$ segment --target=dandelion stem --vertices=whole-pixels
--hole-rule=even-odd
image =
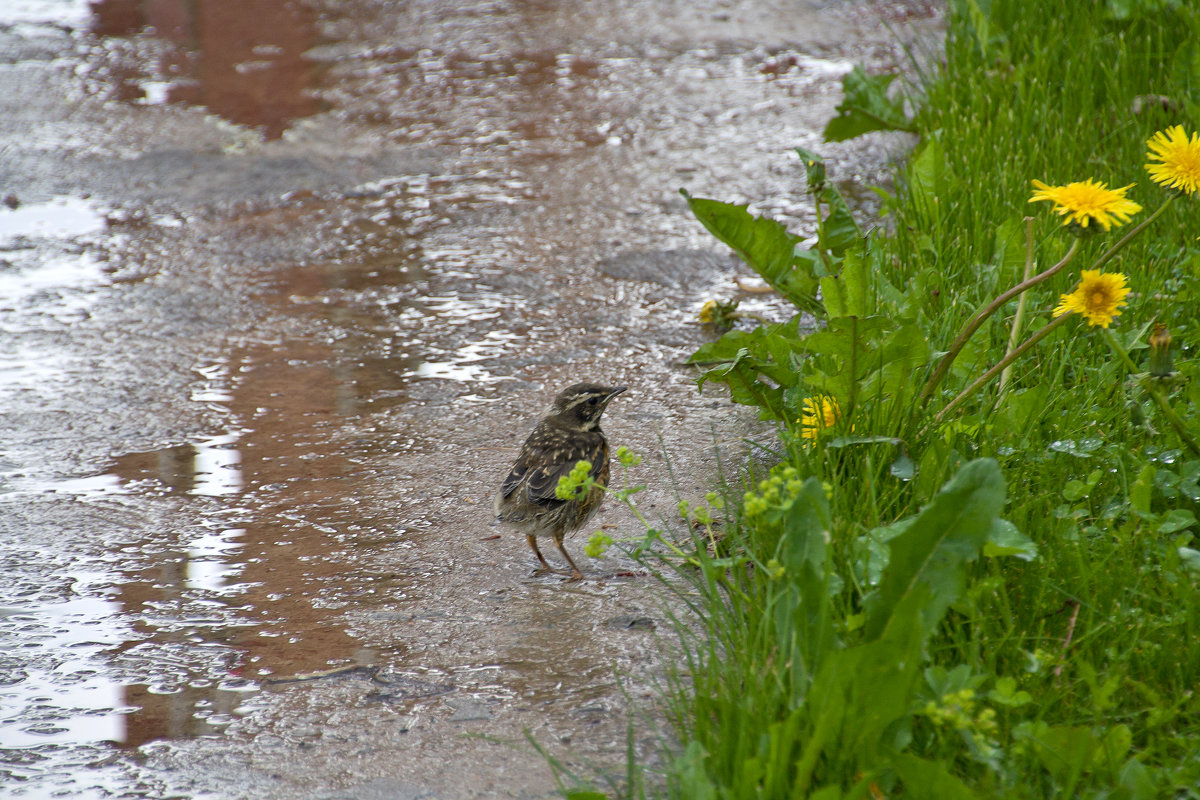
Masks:
[[[1012,353],[1017,344],[1023,324],[1028,295],[1023,293],[1018,300],[1018,305],[1006,350],[1006,358]],[[1034,266],[1033,247],[1033,228],[1034,218],[1028,216],[1024,217],[1026,231],[1026,256],[1022,281],[1027,281],[1031,278]],[[997,405],[1002,399],[1011,375],[1011,362],[1001,373],[997,396]]]
[[[769,326],[775,324],[773,321],[758,313],[745,311],[733,311],[728,314],[728,317],[735,320],[740,319],[748,319],[753,320],[764,326]]]
[[[1102,331],[1109,346],[1122,362],[1132,377],[1136,378],[1140,384],[1155,401],[1163,415],[1171,425],[1189,450],[1196,456],[1200,456],[1200,446],[1190,434],[1186,426],[1174,410],[1161,390],[1150,381],[1143,378],[1138,378],[1138,369],[1123,346],[1118,342],[1112,332],[1105,327]]]
[[[1024,343],[1009,353],[999,362],[984,373],[965,389],[934,417],[934,424],[939,423],[952,410],[958,406],[1045,337],[1059,326],[1069,319],[1071,315],[1067,314],[1056,318],[1033,335]]]
[[[1091,268],[1098,271],[1122,249],[1137,235],[1162,214],[1175,198],[1177,195],[1169,195],[1160,207],[1144,220],[1135,226],[1095,261]]]
[[[1067,252],[1059,262],[1046,270],[1008,289],[974,315],[952,343],[918,397],[917,407],[930,396],[945,376],[954,360],[981,325],[999,308],[1015,296],[1047,280],[1059,272],[1073,259],[1080,245],[1080,238],[1075,238]]]

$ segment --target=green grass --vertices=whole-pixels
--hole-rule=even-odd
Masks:
[[[780,465],[768,476],[746,476],[744,496],[728,504],[725,537],[713,553],[703,535],[687,553],[664,558],[684,604],[681,655],[666,692],[676,742],[667,749],[665,793],[678,798],[873,797],[1200,797],[1200,555],[1194,545],[1200,511],[1200,464],[1094,328],[1071,319],[1017,363],[1005,395],[990,385],[937,425],[931,416],[987,366],[1002,358],[1016,308],[1015,299],[985,324],[927,403],[914,390],[972,313],[1022,277],[1025,215],[1033,216],[1038,270],[1065,254],[1072,236],[1045,204],[1029,204],[1033,178],[1058,185],[1090,178],[1125,187],[1147,217],[1168,196],[1144,171],[1147,138],[1174,123],[1196,131],[1200,107],[1200,9],[1182,2],[953,2],[943,62],[917,87],[920,146],[896,175],[898,190],[886,205],[889,234],[876,234],[830,278],[866,298],[852,333],[830,312],[824,339],[781,326],[728,335],[700,353],[738,398],[781,420]],[[1182,381],[1163,387],[1191,436],[1200,435],[1200,374],[1191,356],[1200,339],[1200,197],[1183,197],[1106,267],[1127,275],[1135,293],[1111,330],[1140,366],[1146,359],[1146,331],[1155,320],[1170,326]],[[1023,337],[1047,324],[1059,294],[1130,226],[1087,238],[1071,267],[1029,294]],[[835,395],[850,418],[810,441],[797,424],[802,398],[818,394]],[[777,259],[766,277],[784,293],[810,291],[820,275],[791,283]],[[739,236],[753,257],[754,229],[726,226],[715,216],[705,222],[726,241]],[[835,283],[822,282],[826,308]]]

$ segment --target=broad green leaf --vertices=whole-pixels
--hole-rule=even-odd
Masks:
[[[1000,518],[996,518],[984,546],[983,553],[986,557],[1012,556],[1025,561],[1031,561],[1037,558],[1038,550],[1036,543],[1030,538],[1021,532],[1013,523]]]
[[[1017,707],[1027,704],[1033,700],[1030,692],[1019,690],[1015,679],[1007,676],[997,678],[995,688],[988,693],[989,699],[998,704],[1010,707]]]
[[[901,753],[892,760],[892,765],[904,786],[906,797],[938,798],[938,800],[971,800],[977,796],[964,784],[939,763],[922,759],[909,753]]]
[[[890,548],[888,544],[891,540],[902,534],[915,521],[916,517],[909,517],[886,526],[875,527],[859,537],[857,552],[860,567],[867,586],[872,587],[877,586],[890,559]]]
[[[925,138],[912,158],[907,172],[911,202],[926,218],[927,223],[932,225],[945,213],[940,204],[940,198],[948,195],[947,188],[951,177],[946,162],[943,147],[934,135]]]
[[[835,762],[840,758],[865,763],[877,758],[885,747],[884,736],[894,724],[910,715],[920,675],[921,636],[915,628],[915,616],[907,615],[893,631],[894,637],[872,641],[848,649],[832,651],[824,660],[809,692],[805,708],[817,733],[826,732],[821,745],[828,759]]]
[[[805,336],[804,345],[811,354],[818,357],[817,364],[806,374],[806,383],[819,392],[833,396],[844,410],[848,408],[850,396],[857,392],[857,383],[878,363],[872,356],[872,342],[877,341],[886,322],[880,317],[844,317],[829,319],[825,328]]]
[[[1173,509],[1165,514],[1158,527],[1158,532],[1164,534],[1175,533],[1193,526],[1196,524],[1196,518],[1193,512],[1187,509]]]
[[[798,494],[789,501],[784,509],[779,558],[789,572],[797,571],[806,566],[819,575],[823,574],[826,555],[826,542],[831,525],[829,515],[828,500],[821,482],[815,478],[807,478]]]
[[[1103,754],[1107,761],[1112,772],[1116,773],[1124,762],[1132,746],[1133,737],[1131,729],[1126,724],[1117,724],[1107,730],[1102,741]]]
[[[1130,487],[1128,494],[1130,504],[1133,510],[1144,513],[1149,513],[1154,489],[1154,480],[1157,468],[1152,464],[1145,464],[1140,471],[1136,479]]]
[[[890,99],[886,91],[897,75],[891,74],[868,76],[861,66],[857,66],[843,78],[843,101],[836,107],[837,114],[827,125],[824,132],[824,141],[831,142],[847,140],[872,131],[883,130],[913,131],[912,125],[905,113],[903,99]]]
[[[715,381],[729,385],[732,401],[765,409],[768,418],[784,418],[784,390],[793,387],[800,378],[794,362],[806,350],[796,331],[799,315],[792,320],[782,324],[758,327],[749,331],[735,329],[727,332],[717,340],[705,344],[690,357],[689,362],[710,367],[699,378],[701,387],[706,381]]]
[[[834,186],[828,185],[820,194],[820,199],[828,209],[828,214],[824,217],[820,233],[821,237],[820,246],[838,258],[862,239],[862,233],[843,197]]]
[[[894,397],[908,396],[914,389],[913,376],[930,361],[930,348],[924,332],[914,320],[905,320],[884,340],[874,365],[878,370],[877,374],[864,381],[863,392],[867,394]]]
[[[856,316],[865,317],[873,313],[874,309],[868,298],[868,277],[866,271],[866,261],[860,249],[855,249],[846,253],[839,275],[820,278],[821,293],[828,318]]]
[[[1063,499],[1070,503],[1076,502],[1087,497],[1090,490],[1085,482],[1074,479],[1067,482],[1064,486],[1062,492]]]
[[[1101,745],[1088,727],[1052,726],[1032,739],[1033,749],[1042,765],[1059,781],[1063,796],[1073,796],[1073,790],[1082,773],[1090,767]]]
[[[905,532],[891,541],[889,563],[878,588],[865,601],[867,620],[865,632],[868,639],[877,638],[907,615],[915,615],[921,636],[929,636],[949,606],[965,589],[965,565],[977,558],[1004,504],[1006,487],[998,465],[993,459],[978,459],[965,465],[918,516]]]
[[[1151,771],[1134,756],[1128,759],[1119,774],[1118,779],[1121,788],[1127,791],[1129,800],[1153,800],[1160,797],[1158,785]]]
[[[774,288],[800,308],[814,310],[817,306],[815,296],[817,288],[817,279],[808,268],[795,268],[797,245],[801,238],[788,232],[781,223],[767,218],[756,217],[748,212],[746,205],[736,205],[703,198],[696,198],[681,190],[695,216],[715,237],[728,246],[749,266]]]

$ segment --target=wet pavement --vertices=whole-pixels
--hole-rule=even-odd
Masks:
[[[633,747],[654,759],[654,692],[669,631],[658,587],[622,554],[583,558],[584,530],[567,543],[592,579],[574,585],[537,572],[521,535],[492,526],[490,497],[523,439],[558,388],[583,379],[631,386],[604,417],[609,438],[646,456],[629,474],[647,514],[669,518],[679,497],[697,499],[745,460],[745,438],[771,436],[714,389],[698,394],[685,357],[709,335],[693,321],[706,298],[734,296],[741,267],[690,218],[677,190],[753,204],[801,231],[812,230],[794,145],[820,149],[847,190],[883,181],[887,156],[908,144],[892,136],[822,147],[818,134],[839,98],[839,77],[857,61],[882,70],[904,63],[903,41],[935,34],[938,14],[926,3],[631,2],[315,2],[208,0],[13,0],[0,5],[0,797],[440,798],[555,797],[553,776],[524,733],[584,775],[622,773],[630,708],[640,712]],[[636,521],[611,501],[594,521],[616,538],[638,536]],[[785,309],[759,295],[743,305],[784,319]]]

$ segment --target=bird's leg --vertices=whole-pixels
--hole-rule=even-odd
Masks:
[[[537,544],[536,536],[527,533],[527,541],[540,562],[545,569],[550,572],[560,572],[560,570],[556,570],[550,566],[540,551]]]
[[[566,549],[563,542],[564,533],[556,531],[554,537],[557,547],[570,565],[572,569],[571,581],[578,581],[583,579],[583,574],[577,566]]]

